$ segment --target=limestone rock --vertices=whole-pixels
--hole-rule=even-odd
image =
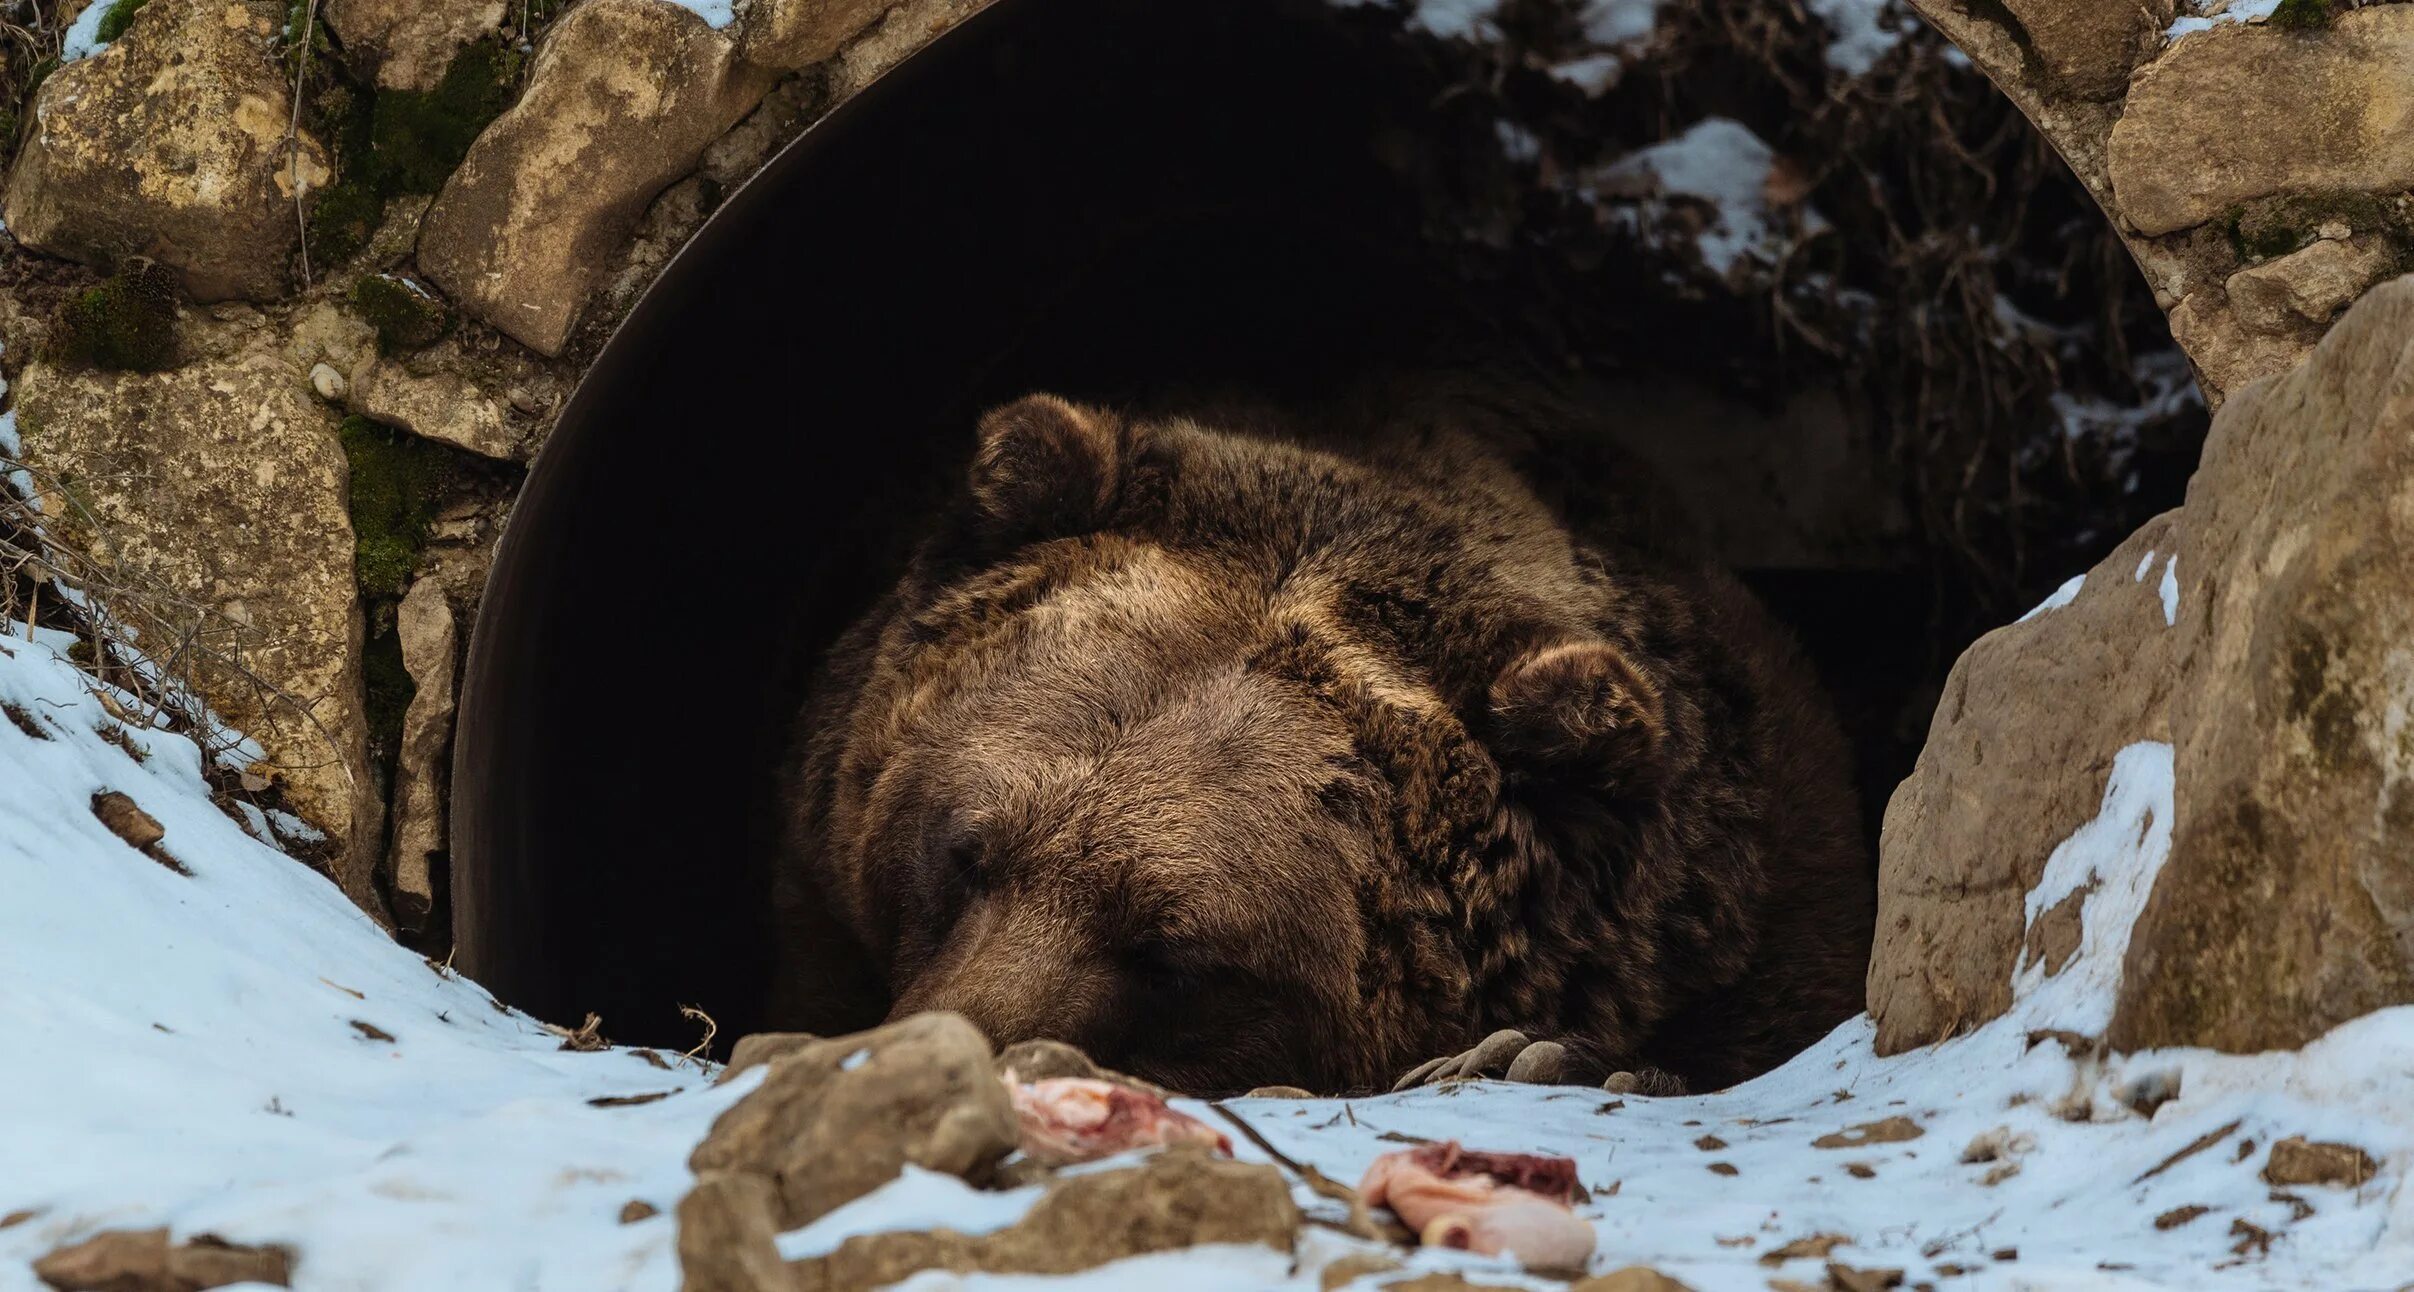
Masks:
[[[2186,502],[2187,550],[2179,566],[2178,686],[2170,705],[2179,791],[2171,856],[2135,928],[2109,1040],[2123,1048],[2187,1044],[2241,1052],[2294,1047],[2375,1008],[2414,1000],[2414,738],[2406,718],[2414,703],[2414,459],[2414,278],[2374,289],[2342,318],[2303,368],[2234,397],[2216,420]]]
[[[2174,0],[2146,0],[2140,3],[2104,3],[2100,0],[2004,0],[2003,9],[2020,23],[2035,59],[2063,92],[2084,99],[2115,97],[2125,89],[2132,68],[2161,43],[2163,33],[2174,19]]]
[[[759,66],[795,71],[824,61],[898,5],[898,0],[752,0],[742,20],[739,42],[740,55]]]
[[[650,199],[693,166],[707,145],[748,113],[777,75],[740,59],[735,42],[691,12],[660,0],[589,0],[569,10],[545,35],[521,100],[482,133],[424,218],[418,256],[420,266],[460,308],[545,355],[559,354],[594,289]]]
[[[145,850],[162,841],[166,833],[164,827],[130,797],[121,792],[111,791],[94,795],[91,807],[96,818],[131,849]]]
[[[396,625],[405,668],[415,689],[405,713],[394,774],[393,815],[394,828],[389,867],[397,921],[405,928],[421,929],[434,905],[433,873],[447,850],[445,809],[450,746],[455,714],[458,631],[446,589],[439,578],[423,578],[413,584],[398,606]]]
[[[411,354],[376,357],[353,376],[353,407],[373,420],[497,461],[526,461],[533,457],[549,418],[521,411],[513,397],[515,390],[547,414],[560,401],[558,375],[520,351],[477,352],[456,335]]]
[[[2114,755],[2132,742],[2169,738],[2165,714],[2172,638],[2158,593],[2160,564],[2179,548],[2177,514],[2152,520],[2087,575],[2073,602],[1989,633],[1970,647],[1952,669],[1918,765],[1888,804],[1880,843],[1878,932],[1867,983],[1879,1052],[1890,1054],[1928,1044],[2002,1014],[2010,1002],[2010,982],[2025,940],[2025,900],[2052,852],[2074,829],[2095,817]],[[2136,577],[2150,551],[2156,563]]]
[[[295,189],[321,185],[329,176],[324,149],[305,132],[289,150],[290,97],[271,45],[283,13],[281,5],[204,0],[152,0],[138,11],[125,35],[100,54],[65,64],[45,80],[33,104],[33,123],[0,201],[0,218],[15,237],[30,248],[106,267],[140,254],[180,272],[186,291],[198,301],[281,295],[298,242]]]
[[[797,1262],[790,1266],[797,1292],[854,1292],[890,1286],[922,1270],[1044,1275],[1068,1275],[1128,1257],[1207,1244],[1256,1244],[1291,1251],[1302,1221],[1283,1175],[1271,1166],[1221,1160],[1194,1149],[1176,1148],[1157,1153],[1138,1167],[1062,1178],[1018,1224],[988,1235],[968,1236],[948,1230],[875,1234],[851,1238],[829,1255]]]
[[[188,633],[195,678],[219,716],[260,743],[296,810],[330,834],[342,850],[337,877],[353,900],[377,910],[369,878],[382,851],[381,802],[367,771],[352,533],[347,505],[347,464],[335,433],[335,413],[313,397],[305,372],[272,330],[238,317],[228,323],[189,317],[183,326],[192,361],[168,372],[137,373],[61,367],[37,356],[21,370],[15,393],[26,457],[41,482],[43,513],[123,587],[111,611],[168,651]]]
[[[192,1292],[238,1284],[290,1285],[292,1257],[283,1248],[238,1246],[205,1234],[180,1244],[171,1244],[168,1229],[107,1231],[83,1242],[55,1251],[34,1263],[34,1272],[46,1285],[61,1292]]]
[[[1647,1266],[1632,1266],[1584,1280],[1571,1286],[1568,1292],[1690,1292],[1688,1285]]]
[[[1018,1126],[1005,1090],[994,1074],[989,1043],[975,1027],[957,1014],[924,1014],[862,1033],[815,1042],[774,1060],[762,1085],[723,1114],[690,1159],[695,1172],[740,1171],[765,1176],[777,1186],[773,1220],[784,1233],[888,1182],[908,1163],[980,1182],[1018,1144]]]
[[[455,55],[475,41],[496,31],[507,17],[504,0],[327,0],[320,15],[341,43],[347,61],[357,70],[372,74],[378,88],[426,92],[436,87]]]
[[[2235,205],[2278,194],[2375,194],[2414,190],[2414,94],[2407,93],[2406,68],[2414,63],[2414,8],[2383,4],[2342,14],[2319,36],[2260,25],[2226,24],[2185,38],[2136,76],[2108,147],[2109,173],[2119,216],[2147,236],[2168,233],[2213,221]]]
[[[2377,1165],[2369,1153],[2358,1147],[2342,1143],[2312,1142],[2299,1135],[2274,1142],[2260,1177],[2275,1188],[2314,1186],[2359,1188],[2377,1173]]]
[[[2348,239],[2323,239],[2289,255],[2239,271],[2228,279],[2225,291],[2240,322],[2257,333],[2280,333],[2327,322],[2379,278],[2392,260],[2392,249],[2379,237],[2367,236]]]
[[[798,1032],[768,1032],[750,1034],[738,1040],[732,1048],[730,1060],[715,1080],[715,1084],[723,1084],[754,1068],[766,1065],[775,1059],[803,1048],[821,1039],[813,1034]]]
[[[2199,374],[2207,399],[2217,411],[2230,392],[2240,390],[2258,380],[2287,372],[2303,361],[2319,338],[2319,329],[2311,326],[2268,333],[2251,329],[2240,319],[2226,290],[2207,288],[2185,297],[2168,315],[2174,339],[2188,355]]]
[[[677,1247],[682,1276],[681,1292],[790,1292],[792,1284],[776,1246],[777,1230],[772,1221],[776,1190],[768,1177],[738,1172],[704,1173],[676,1209]]]

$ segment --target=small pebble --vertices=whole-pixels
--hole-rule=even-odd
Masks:
[[[348,383],[344,375],[332,365],[322,361],[314,366],[308,375],[312,388],[319,397],[330,402],[341,402],[347,393]]]
[[[653,1217],[659,1214],[658,1208],[643,1200],[633,1199],[624,1205],[619,1214],[619,1223],[625,1225],[639,1222]]]
[[[1302,1088],[1288,1085],[1270,1085],[1252,1089],[1243,1094],[1243,1098],[1301,1100],[1313,1098],[1312,1093]]]

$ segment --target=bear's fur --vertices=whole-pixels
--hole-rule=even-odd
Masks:
[[[1483,398],[1422,395],[1301,420],[1253,411],[1137,418],[1034,395],[983,418],[968,484],[892,592],[835,646],[802,720],[785,788],[787,836],[775,883],[778,1025],[832,1032],[927,1008],[964,1012],[1000,1043],[1048,1036],[1165,1086],[1204,1093],[1284,1082],[1332,1092],[1384,1087],[1407,1068],[1505,1027],[1565,1042],[1595,1069],[1658,1067],[1706,1090],[1761,1072],[1859,1009],[1873,900],[1841,736],[1797,650],[1731,578],[1649,549],[1633,505],[1603,502],[1535,424],[1561,414]]]

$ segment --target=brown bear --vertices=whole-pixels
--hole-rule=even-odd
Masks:
[[[903,580],[834,646],[798,727],[773,904],[780,946],[777,1024],[826,1033],[930,1008],[964,1013],[999,1043],[1050,1037],[1168,1088],[1205,1093],[1280,1083],[1336,1092],[1388,1087],[1404,1070],[1505,1027],[1565,1043],[1593,1073],[1654,1068],[1704,1090],[1760,1073],[1858,1010],[1874,901],[1842,737],[1795,647],[1735,581],[1638,538],[1635,511],[1574,488],[1601,466],[1554,455],[1535,408],[1488,397],[1424,393],[1301,417],[1251,411],[1143,418],[1034,395],[985,416],[966,488],[930,531]]]

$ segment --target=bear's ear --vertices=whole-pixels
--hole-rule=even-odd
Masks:
[[[1598,640],[1576,640],[1529,651],[1504,670],[1491,686],[1490,703],[1496,731],[1496,753],[1517,771],[1614,790],[1644,790],[1659,779],[1667,739],[1666,717],[1660,688],[1611,643]]]
[[[1110,414],[1044,394],[1034,394],[989,412],[979,423],[979,442],[969,474],[973,503],[991,533],[1059,536],[1079,533],[1100,523],[1114,506],[1123,469],[1120,422]]]

